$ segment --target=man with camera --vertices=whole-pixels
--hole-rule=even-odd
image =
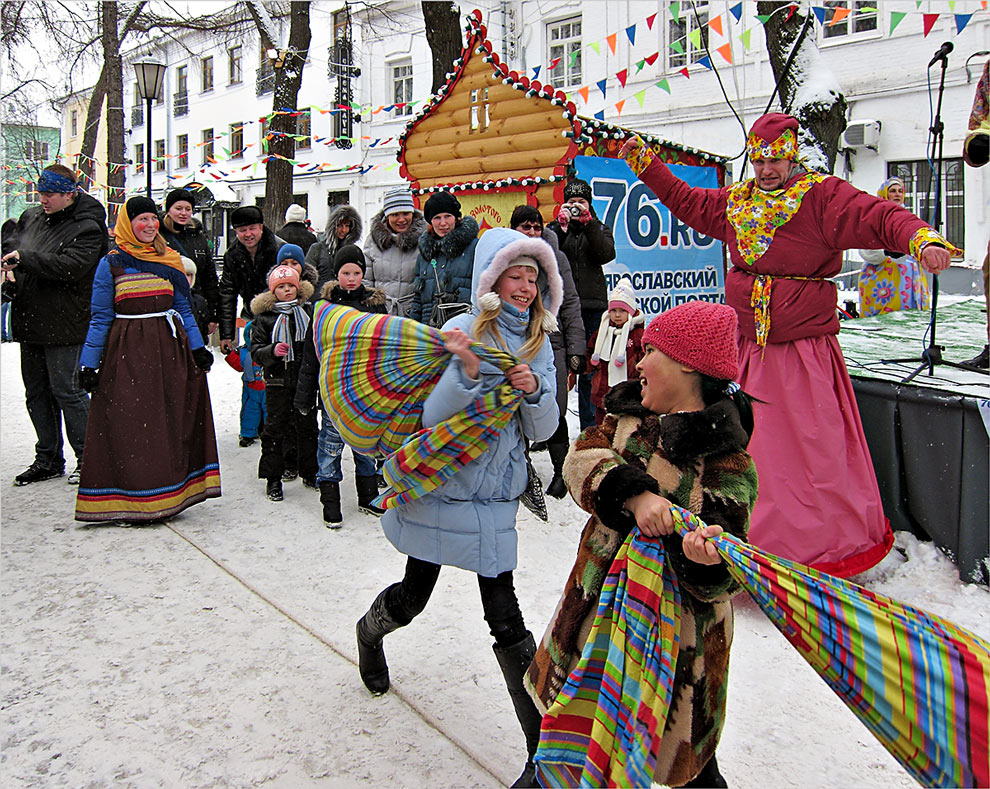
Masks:
[[[568,257],[581,304],[582,319],[585,329],[585,343],[598,328],[603,314],[607,309],[607,288],[603,266],[616,258],[612,230],[598,219],[591,204],[592,192],[590,185],[582,179],[572,179],[564,188],[564,203],[549,228],[557,234],[560,250]],[[578,382],[580,426],[582,430],[594,424],[594,407],[591,402],[591,382],[589,374],[579,371]]]

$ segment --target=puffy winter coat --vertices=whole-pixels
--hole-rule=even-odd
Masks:
[[[455,295],[458,303],[471,304],[471,286],[475,248],[478,242],[479,225],[472,217],[466,216],[459,220],[454,228],[444,237],[438,238],[431,226],[419,237],[413,298],[409,306],[408,316],[427,324],[438,301],[438,281],[440,292]]]
[[[398,234],[393,232],[387,223],[383,211],[375,215],[371,222],[369,234],[365,241],[364,252],[367,264],[365,282],[368,286],[383,289],[388,299],[388,313],[405,317],[409,303],[413,300],[414,284],[418,254],[418,240],[429,227],[419,210],[413,212],[413,219],[408,229]]]
[[[308,252],[309,248],[318,241],[317,237],[307,226],[304,222],[287,222],[277,231],[277,235],[287,243],[298,245],[302,250],[305,255]]]
[[[236,240],[228,247],[223,257],[223,269],[219,284],[220,298],[220,339],[234,339],[237,313],[237,297],[241,297],[244,317],[250,317],[249,306],[253,298],[258,294],[268,290],[267,275],[271,268],[276,265],[278,250],[285,243],[266,227],[253,260],[241,241]]]
[[[607,287],[602,267],[616,258],[613,234],[611,228],[600,221],[592,208],[592,217],[586,225],[576,221],[570,221],[565,232],[555,220],[547,226],[557,235],[561,251],[567,256],[578,292],[583,310],[598,311],[607,309]]]
[[[484,452],[436,490],[416,500],[386,511],[381,520],[386,536],[401,553],[438,564],[456,566],[490,578],[515,568],[517,560],[517,536],[514,528],[519,497],[527,487],[528,477],[523,438],[545,441],[555,430],[558,422],[552,349],[548,339],[529,365],[538,382],[538,390],[524,398],[516,415],[491,442]],[[423,405],[423,425],[429,427],[463,411],[470,403],[505,382],[505,375],[493,365],[482,362],[478,381],[467,380],[460,360],[454,357]],[[497,324],[507,350],[516,354],[524,343],[528,317],[504,302]],[[477,267],[488,268],[501,246],[496,243],[483,244],[488,236],[479,243]],[[459,328],[469,333],[476,314],[467,313],[454,317],[443,326],[444,330]],[[490,336],[480,340],[490,346],[496,343]]]
[[[335,278],[333,267],[333,260],[336,253],[341,247],[351,244],[358,244],[363,228],[362,221],[357,211],[351,205],[338,205],[331,211],[327,223],[324,238],[317,243],[312,245],[306,253],[306,262],[316,267],[319,273],[318,293],[325,283]],[[336,228],[343,219],[350,223],[350,230],[343,239],[337,239]]]
[[[89,194],[79,192],[76,200],[64,210],[46,216],[41,207],[32,207],[22,214],[11,237],[3,239],[5,249],[18,249],[19,261],[14,273],[15,281],[4,285],[4,293],[12,296],[11,326],[14,339],[20,342],[47,345],[81,345],[85,340],[90,319],[90,304],[94,275],[98,264],[109,248],[105,208]]]
[[[658,415],[643,407],[641,382],[637,380],[617,384],[605,397],[606,416],[602,425],[587,429],[570,448],[562,473],[573,498],[591,516],[581,536],[577,557],[558,607],[526,676],[526,686],[542,711],[553,702],[568,674],[577,663],[597,610],[602,584],[617,551],[635,522],[623,505],[631,497],[651,490],[745,541],[757,490],[757,475],[752,459],[744,448],[749,441],[734,404],[725,398],[699,411]],[[679,535],[663,537],[666,560],[677,575],[681,592],[680,640],[669,715],[660,742],[654,781],[665,786],[680,786],[695,777],[715,752],[724,722],[728,660],[733,631],[731,596],[740,590],[723,563],[710,566],[693,563],[685,557]]]
[[[219,284],[211,247],[199,221],[193,218],[187,225],[173,225],[175,229],[170,229],[163,219],[160,227],[160,231],[168,246],[192,260],[196,265],[196,276],[193,291],[202,295],[206,302],[207,308],[206,315],[209,323],[218,321],[220,306]]]
[[[263,376],[266,386],[284,386],[291,389],[296,386],[298,374],[305,349],[305,338],[293,342],[293,361],[285,361],[285,357],[279,357],[274,354],[275,344],[272,340],[272,333],[279,314],[274,309],[277,300],[274,294],[267,290],[255,297],[251,302],[250,308],[254,316],[250,343],[252,359],[264,368]],[[297,300],[311,317],[313,307],[308,303],[313,295],[312,285],[303,279],[298,289]],[[295,336],[295,319],[289,315],[290,336]]]

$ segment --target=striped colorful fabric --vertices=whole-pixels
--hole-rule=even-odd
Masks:
[[[648,786],[652,783],[659,744],[659,733],[663,731],[671,699],[679,642],[681,604],[678,581],[667,565],[661,540],[643,539],[635,528],[620,548],[603,585],[596,616],[579,661],[543,719],[539,747],[534,758],[539,782],[544,786]]]
[[[381,470],[389,487],[375,502],[385,509],[416,499],[439,486],[470,461],[482,455],[490,438],[513,418],[523,394],[506,384],[480,397],[466,411],[430,428],[420,430],[423,402],[453,357],[444,346],[443,332],[408,318],[361,312],[352,308],[321,302],[314,313],[314,342],[321,364],[319,380],[321,396],[344,442],[365,454],[391,455]],[[505,370],[519,363],[511,354],[473,342],[472,349],[483,361]]]
[[[764,552],[725,533],[713,539],[731,574],[748,592],[789,641],[904,768],[923,786],[987,787],[990,783],[990,644],[953,623],[846,581]],[[683,534],[704,524],[693,513],[674,507],[678,533]]]
[[[173,296],[174,289],[170,282],[153,274],[138,272],[139,273],[124,274],[117,277],[114,282],[115,291],[114,296],[114,302],[118,303],[127,299],[164,295]]]

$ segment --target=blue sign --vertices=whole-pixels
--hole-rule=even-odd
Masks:
[[[577,176],[592,185],[594,209],[601,220],[612,228],[615,241],[616,259],[604,268],[609,290],[624,276],[630,277],[643,313],[655,315],[690,300],[724,301],[723,245],[715,239],[697,232],[674,217],[649,188],[639,180],[623,160],[591,156],[578,156],[573,160]],[[718,188],[716,168],[671,164],[670,170],[690,186]]]

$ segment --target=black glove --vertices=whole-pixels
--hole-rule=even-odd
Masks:
[[[192,354],[196,365],[206,373],[210,370],[214,360],[213,354],[203,346],[192,350]]]
[[[98,386],[99,373],[97,369],[83,366],[78,370],[78,377],[80,386],[88,393],[95,391]]]
[[[296,411],[301,415],[306,416],[310,414],[313,410],[312,406],[308,406],[305,404],[297,401],[294,405]]]
[[[584,356],[578,355],[570,355],[567,361],[569,370],[577,374],[583,373],[586,361]]]

